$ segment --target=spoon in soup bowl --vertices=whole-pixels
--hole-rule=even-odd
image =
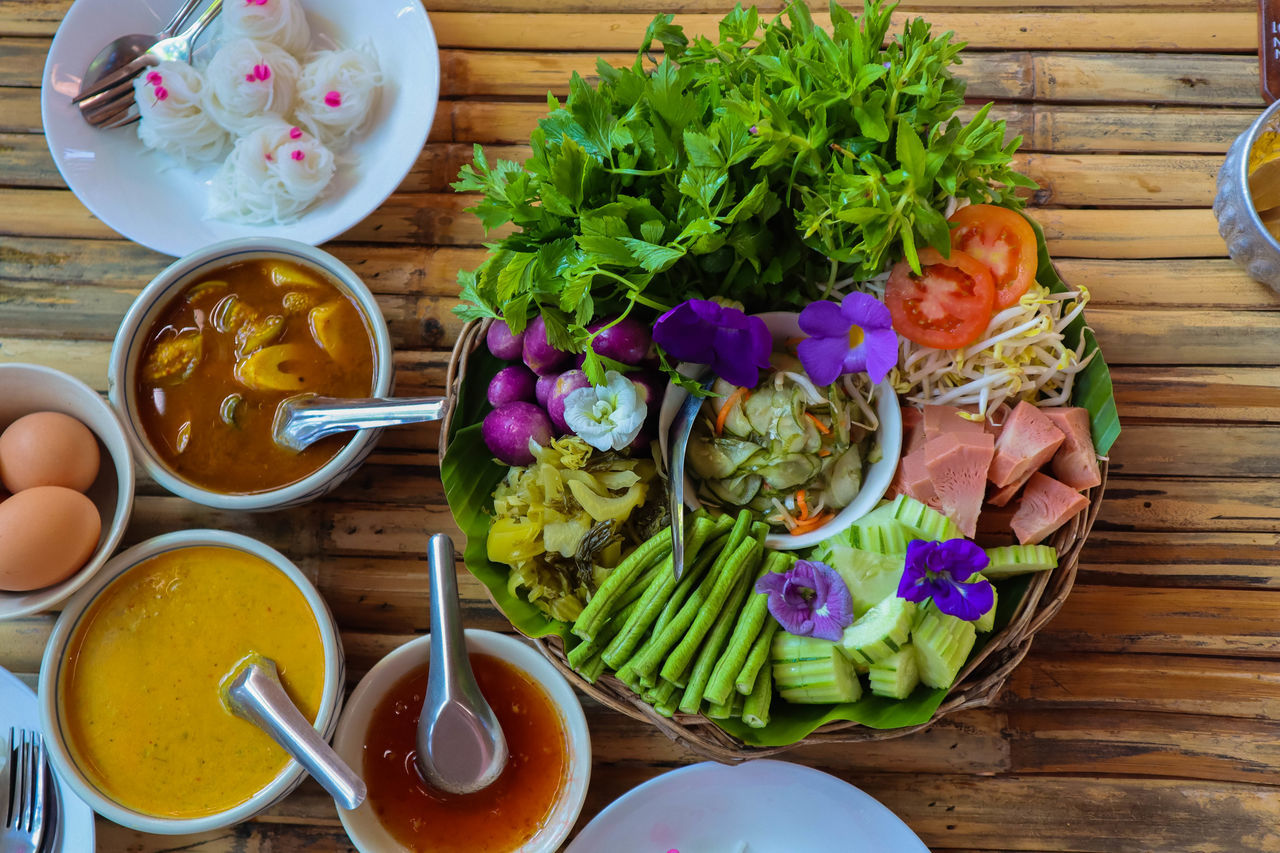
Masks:
[[[299,394],[284,400],[277,406],[273,423],[273,439],[279,447],[298,452],[326,436],[346,431],[418,423],[438,420],[445,415],[447,397],[424,397],[347,399],[317,396],[313,394]]]
[[[506,765],[510,753],[499,721],[478,686],[471,667],[461,623],[454,563],[454,548],[449,536],[434,533],[429,542],[428,561],[431,578],[430,655],[427,686],[416,735],[416,758],[419,770],[428,782],[447,793],[470,794],[487,787],[499,777]]]
[[[367,789],[365,783],[338,755],[307,720],[285,691],[280,680],[276,663],[271,659],[255,653],[243,658],[221,682],[220,692],[223,703],[233,714],[258,726],[304,767],[335,800],[340,807],[354,810],[365,800]]]

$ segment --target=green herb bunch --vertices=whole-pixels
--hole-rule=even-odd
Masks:
[[[479,147],[453,187],[484,195],[473,209],[487,229],[515,225],[478,269],[459,273],[463,303],[456,311],[464,319],[501,316],[518,333],[535,311],[542,314],[554,346],[587,354],[586,372],[599,383],[605,366],[590,349],[588,325],[596,316],[659,313],[690,297],[733,299],[756,311],[801,308],[845,276],[864,281],[903,257],[918,269],[917,246],[930,245],[949,255],[949,232],[942,212],[950,196],[1019,207],[1014,187],[1035,185],[1009,165],[1021,138],[1005,141],[1005,123],[988,118],[989,103],[965,124],[953,115],[963,103],[964,84],[949,73],[963,46],[916,18],[885,46],[893,5],[867,0],[861,17],[831,3],[831,34],[816,26],[803,2],[793,2],[779,18],[762,24],[757,9],[738,6],[720,22],[719,40],[688,39],[669,14],[654,18],[632,66],[617,69],[600,60],[596,87],[574,74],[565,104],[549,96],[550,113],[531,135],[532,155],[524,166],[503,160],[490,164]],[[664,55],[656,62],[647,55],[656,40]]]

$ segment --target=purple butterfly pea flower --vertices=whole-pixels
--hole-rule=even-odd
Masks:
[[[773,340],[763,320],[745,315],[742,311],[707,300],[689,299],[664,314],[654,324],[653,340],[670,356],[679,361],[709,365],[717,376],[736,386],[753,387],[758,383],[760,369],[768,369]]]
[[[969,578],[989,565],[990,559],[983,550],[973,542],[961,538],[945,541],[929,541],[917,540],[908,543],[904,572],[896,595],[907,600],[919,603],[931,598],[940,611],[967,621],[974,621],[990,610],[994,603],[994,592],[989,581],[984,579],[968,582]]]
[[[853,292],[846,295],[839,305],[829,301],[814,302],[803,308],[799,318],[800,329],[809,336],[798,344],[797,353],[809,377],[818,385],[828,385],[845,373],[867,372],[873,384],[881,382],[897,362],[898,342],[887,307],[871,295],[859,292]]]
[[[832,641],[841,639],[844,628],[853,623],[853,601],[847,586],[839,574],[829,566],[820,562],[800,560],[788,572],[767,574],[756,581],[756,592],[768,594],[768,609],[784,630],[798,636],[811,636]]]

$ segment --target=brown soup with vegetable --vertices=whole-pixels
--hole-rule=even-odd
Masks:
[[[175,474],[201,488],[229,494],[250,494],[278,488],[303,479],[327,463],[351,438],[350,433],[326,438],[298,453],[282,449],[271,438],[276,405],[292,395],[307,393],[339,397],[366,397],[372,393],[374,370],[372,337],[360,309],[333,281],[314,268],[276,258],[238,262],[206,273],[174,299],[150,329],[138,364],[137,396],[142,425],[152,449]]]

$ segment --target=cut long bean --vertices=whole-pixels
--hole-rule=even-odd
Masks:
[[[664,529],[639,546],[611,571],[577,619],[572,628],[574,634],[585,640],[590,640],[617,607],[617,598],[652,564],[659,561],[670,551],[671,537],[669,529]]]
[[[725,703],[735,688],[735,682],[769,614],[767,608],[768,596],[754,591],[754,583],[747,604],[742,610],[723,655],[716,663],[705,692],[706,700],[711,703]],[[761,575],[787,571],[795,562],[794,555],[772,550],[766,557]]]
[[[599,657],[605,646],[621,627],[638,605],[637,601],[624,606],[620,612],[602,627],[595,637],[588,641],[583,641],[568,652],[567,656],[570,666],[576,670],[593,657]]]
[[[704,581],[703,587],[710,581],[715,581],[706,597],[699,605],[696,613],[661,669],[664,676],[669,678],[682,673],[692,660],[698,648],[716,620],[729,597],[744,574],[753,576],[760,557],[760,544],[754,539],[743,540],[722,568],[719,575]],[[686,607],[693,602],[692,597]],[[675,621],[667,630],[671,630]]]
[[[658,564],[657,573],[640,597],[640,606],[631,614],[626,623],[610,642],[604,652],[604,659],[607,664],[616,668],[625,663],[650,627],[660,614],[676,588],[678,582],[672,571],[672,559],[670,555]],[[706,517],[700,517],[695,520],[689,539],[685,557],[687,570],[692,571],[700,553],[717,526],[715,522]]]
[[[768,661],[773,637],[779,626],[778,622],[772,618],[768,618],[752,646],[735,683],[736,690],[739,695],[747,695],[752,691],[759,671]]]
[[[653,626],[653,634],[659,634],[678,612],[692,590],[696,589],[708,568],[718,560],[728,540],[727,534],[709,542],[692,567],[687,568]]]
[[[751,692],[747,696],[743,705],[742,716],[742,721],[752,728],[762,728],[768,725],[770,717],[770,708],[773,691],[772,667],[764,667],[759,673]]]
[[[712,626],[693,663],[679,707],[684,713],[695,714],[699,711],[705,690],[715,666],[734,627],[744,599],[754,583],[754,573],[744,572],[720,611],[716,616]]]
[[[705,713],[708,718],[715,719],[727,719],[740,717],[744,706],[744,701],[745,697],[740,694],[735,693],[727,703],[710,705]]]

